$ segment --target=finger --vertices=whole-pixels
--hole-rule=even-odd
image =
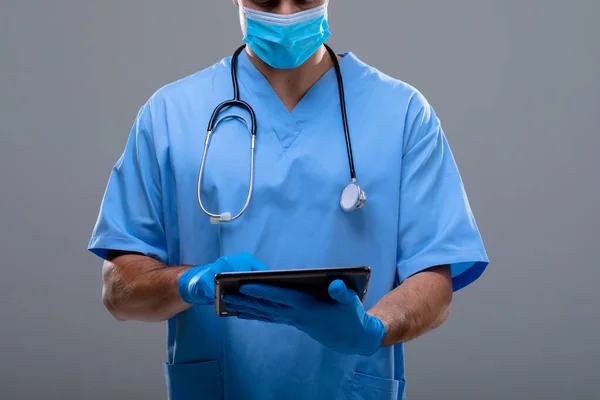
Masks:
[[[233,271],[259,271],[270,270],[267,266],[258,260],[250,253],[246,252],[230,256],[226,256],[222,258],[231,266]]]
[[[254,258],[253,259],[250,265],[252,271],[265,271],[270,269],[264,264],[258,260]]]
[[[263,284],[246,284],[241,286],[239,290],[242,294],[255,298],[277,303],[291,307],[297,307],[307,303],[313,299],[311,295],[300,291]]]
[[[281,314],[276,311],[274,312],[249,306],[231,305],[227,305],[227,310],[233,312],[237,314],[244,314],[278,323],[288,324],[289,319],[287,316]]]
[[[329,286],[328,290],[330,297],[336,301],[341,304],[351,304],[356,301],[357,297],[356,293],[346,287],[345,283],[341,280],[334,280]]]
[[[227,307],[239,307],[252,310],[256,310],[266,316],[279,316],[285,314],[282,309],[284,306],[272,302],[250,297],[243,295],[230,294],[222,296],[222,298]]]
[[[279,323],[283,324],[282,322],[278,322],[265,317],[263,317],[251,314],[241,313],[239,313],[235,316],[239,319],[246,320],[254,320],[269,323]]]
[[[237,314],[243,314],[255,317],[255,318],[259,318],[271,320],[274,320],[273,316],[265,314],[259,310],[247,307],[231,305],[227,305],[227,311],[236,313]]]
[[[244,264],[244,270],[257,271],[270,270],[267,266],[254,257],[251,253],[246,252],[238,255],[239,260]]]

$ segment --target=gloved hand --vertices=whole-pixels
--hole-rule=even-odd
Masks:
[[[209,305],[214,303],[214,278],[216,274],[224,272],[258,271],[263,270],[269,270],[266,266],[256,259],[249,253],[241,253],[236,255],[226,256],[222,256],[213,263],[203,266],[199,266],[189,269],[179,278],[178,285],[179,294],[184,301],[196,305]]]
[[[312,295],[300,291],[260,284],[245,284],[240,289],[240,294],[232,294],[224,295],[223,299],[228,309],[238,313],[237,317],[243,319],[250,319],[290,325],[304,332],[325,346],[342,353],[366,355],[371,355],[379,349],[385,335],[385,328],[381,320],[367,314],[357,294],[352,290],[346,287],[343,281],[335,279],[328,288],[330,299],[320,299]]]

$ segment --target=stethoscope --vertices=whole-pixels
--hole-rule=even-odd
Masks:
[[[253,190],[254,178],[254,156],[256,140],[256,118],[252,106],[240,99],[237,75],[237,67],[239,55],[246,47],[245,43],[234,52],[231,63],[231,72],[234,95],[234,99],[225,101],[216,107],[209,121],[199,174],[197,191],[198,202],[203,212],[209,216],[211,224],[217,224],[236,220],[245,212],[250,202]],[[249,188],[245,204],[238,214],[234,216],[229,212],[215,214],[208,212],[202,204],[201,195],[201,183],[204,170],[206,156],[212,134],[221,120],[216,121],[217,116],[224,108],[230,106],[238,106],[248,111],[252,122],[249,128],[251,135],[251,150]],[[366,194],[360,187],[357,182],[354,165],[346,111],[344,89],[340,67],[335,53],[329,46],[325,46],[334,64],[338,85],[338,90],[340,98],[341,111],[349,163],[351,183],[346,186],[342,192],[340,200],[340,207],[347,213],[354,211],[363,207],[366,202]],[[242,117],[233,116],[233,118],[239,118],[245,121]]]

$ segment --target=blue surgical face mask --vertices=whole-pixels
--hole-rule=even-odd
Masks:
[[[290,69],[298,67],[308,60],[331,35],[327,19],[327,4],[290,15],[281,15],[254,10],[243,7],[247,23],[246,35],[244,40],[255,54],[266,63],[275,69]]]

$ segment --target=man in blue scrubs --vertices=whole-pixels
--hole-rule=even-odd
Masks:
[[[403,343],[440,326],[448,315],[453,293],[478,279],[489,262],[457,168],[440,123],[431,105],[415,88],[368,65],[351,52],[338,55],[345,92],[347,115],[357,179],[369,198],[363,208],[347,213],[340,206],[340,194],[348,182],[348,159],[335,68],[324,44],[330,35],[326,1],[273,0],[236,0],[246,47],[238,57],[239,96],[254,108],[257,126],[252,199],[244,213],[233,221],[212,224],[198,202],[198,178],[208,123],[215,106],[232,98],[231,57],[161,88],[140,108],[121,156],[112,171],[88,249],[105,260],[103,301],[117,319],[168,323],[168,351],[164,368],[170,400],[370,399],[393,400],[406,398]],[[251,140],[247,124],[251,122],[246,110],[230,107],[223,112],[211,139],[200,186],[202,204],[212,212],[236,212],[244,207],[249,186]],[[217,317],[214,311],[213,279],[218,272],[352,266],[367,265],[373,270],[365,304],[339,280],[331,283],[328,302],[300,292],[259,285],[245,285],[238,295],[224,296],[225,303],[239,316]]]

